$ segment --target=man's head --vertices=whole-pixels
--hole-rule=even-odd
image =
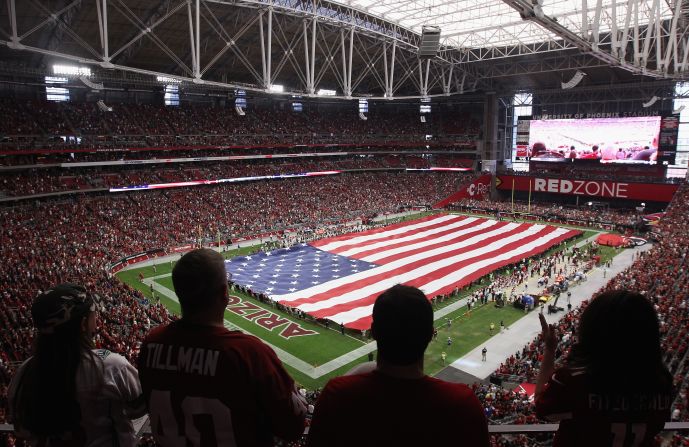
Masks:
[[[371,331],[377,342],[380,357],[389,363],[395,365],[410,365],[422,359],[425,350],[433,335],[433,309],[425,295],[418,288],[401,285],[396,285],[380,295],[375,302],[372,315],[373,319]]]
[[[544,143],[540,142],[537,142],[533,144],[531,152],[532,153],[532,157],[537,157],[537,156],[545,153],[546,151],[546,147]]]
[[[185,254],[175,265],[172,272],[173,285],[181,306],[183,317],[189,317],[211,309],[224,309],[223,300],[226,305],[227,289],[227,276],[223,256],[211,249],[198,249]]]

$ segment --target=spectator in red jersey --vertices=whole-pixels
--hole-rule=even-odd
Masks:
[[[75,445],[96,446],[117,445],[134,447],[137,443],[133,425],[129,419],[144,416],[145,408],[136,369],[123,357],[103,349],[93,350],[93,337],[97,327],[96,307],[99,297],[74,284],[65,283],[48,290],[38,296],[33,304],[31,312],[38,334],[34,355],[22,364],[11,382],[9,393],[10,412],[18,435],[29,440],[34,445]]]
[[[378,354],[376,367],[365,367],[356,370],[357,374],[348,375],[330,380],[319,396],[309,434],[308,443],[311,447],[328,446],[426,446],[431,440],[438,445],[455,445],[460,435],[463,446],[489,446],[487,423],[478,399],[466,385],[445,382],[425,375],[423,371],[424,352],[433,335],[433,310],[426,296],[414,287],[396,285],[378,297],[373,308],[372,336],[377,340]]]
[[[273,446],[273,435],[288,440],[297,439],[303,432],[306,413],[306,403],[274,352],[258,338],[225,328],[223,314],[228,303],[227,276],[223,257],[211,249],[198,249],[185,254],[176,264],[172,273],[173,284],[182,309],[182,318],[178,321],[152,330],[142,344],[139,360],[140,377],[151,417],[153,434],[159,445]]]
[[[634,160],[649,161],[650,161],[655,159],[657,155],[657,149],[655,148],[650,148],[649,146],[645,146],[644,149],[635,154],[633,158]]]
[[[531,151],[531,157],[533,158],[537,158],[542,155],[546,153],[547,151],[545,144],[541,142],[537,142],[533,144]]]
[[[651,303],[640,294],[624,290],[605,292],[592,300],[581,316],[579,328],[579,338],[564,366],[553,373],[557,336],[554,326],[546,324],[544,317],[540,316],[545,349],[535,392],[537,415],[548,420],[561,422],[554,440],[554,447],[627,445],[652,446],[655,435],[659,433],[669,419],[672,402],[673,379],[662,359],[658,317]]]
[[[599,159],[601,158],[601,154],[599,150],[599,145],[595,145],[591,148],[592,152],[590,153],[585,154],[580,157],[582,159]]]

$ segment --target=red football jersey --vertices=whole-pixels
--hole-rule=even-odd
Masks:
[[[402,379],[390,377],[375,371],[370,373],[339,377],[330,380],[318,398],[309,432],[308,445],[312,447],[391,446],[397,447],[435,445],[441,446],[462,445],[477,447],[489,446],[487,423],[480,402],[466,385],[446,382],[428,376],[418,379]]]
[[[273,351],[257,338],[221,327],[196,325],[181,320],[153,330],[143,342],[138,361],[139,376],[149,409],[152,433],[160,445],[201,446],[272,446],[273,435],[289,440],[295,439],[303,433],[306,407],[292,380]]]
[[[665,392],[647,393],[642,391],[625,394],[597,393],[590,390],[590,377],[584,368],[560,368],[555,372],[541,395],[535,401],[538,417],[554,422],[561,421],[553,443],[554,447],[584,446],[589,447],[638,447],[652,446],[655,435],[661,431],[666,421],[670,421],[670,410],[672,402],[671,385]]]

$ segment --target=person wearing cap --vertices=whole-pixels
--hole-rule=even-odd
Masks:
[[[427,297],[416,287],[396,285],[379,296],[373,305],[371,334],[377,343],[378,353],[376,363],[361,364],[344,376],[331,379],[319,396],[311,424],[307,443],[309,447],[370,446],[428,446],[430,439],[434,445],[462,445],[478,447],[487,447],[489,443],[487,423],[481,404],[470,388],[463,384],[446,382],[424,374],[424,353],[433,335],[433,309]],[[362,407],[366,414],[362,415]]]
[[[93,338],[97,328],[97,309],[100,298],[83,287],[72,283],[64,283],[40,293],[33,303],[31,312],[37,334],[34,343],[34,354],[21,365],[12,379],[8,392],[10,416],[18,436],[26,439],[33,445],[135,446],[137,441],[131,420],[145,415],[145,407],[136,369],[122,356],[104,349],[94,349]]]

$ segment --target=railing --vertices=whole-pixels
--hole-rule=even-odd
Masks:
[[[542,433],[553,433],[558,430],[559,424],[512,424],[498,425],[492,424],[487,426],[490,434],[519,434]],[[689,422],[666,422],[663,431],[668,431],[689,430]],[[0,424],[0,433],[13,431],[13,426],[10,424]],[[139,432],[140,435],[145,434],[151,434],[149,424],[144,424],[145,428]]]

